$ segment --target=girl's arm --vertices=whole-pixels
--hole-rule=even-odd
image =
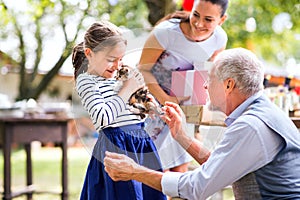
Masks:
[[[77,77],[76,84],[76,88],[79,95],[81,99],[83,105],[89,114],[92,120],[94,125],[97,130],[113,123],[120,117],[124,118],[129,114],[127,104],[130,97],[135,91],[144,86],[144,82],[142,74],[137,71],[138,70],[133,70],[133,74],[129,80],[125,81],[122,87],[118,93],[117,93],[114,80],[108,81],[99,79],[99,81],[95,82],[94,78],[89,75],[83,74]]]
[[[99,82],[96,84],[92,78],[87,75],[83,74],[77,77],[76,84],[76,88],[79,96],[80,96],[82,104],[89,114],[92,120],[94,125],[97,129],[101,127],[106,126],[113,122],[119,115],[121,113],[126,109],[126,103],[120,96],[116,95],[116,93],[111,85],[105,83]],[[108,99],[109,96],[109,101]]]
[[[137,90],[145,85],[144,77],[143,76],[137,69],[133,69],[130,74],[131,74],[129,79],[123,82],[123,85],[118,94],[123,100],[124,102],[128,102],[129,99],[132,94],[137,91]]]

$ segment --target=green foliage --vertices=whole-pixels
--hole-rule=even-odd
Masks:
[[[254,51],[264,59],[268,61],[280,66],[284,65],[286,61],[290,56],[300,60],[299,48],[300,44],[299,35],[300,24],[299,20],[300,12],[300,4],[299,0],[292,0],[288,1],[280,0],[267,0],[263,1],[255,0],[235,0],[230,2],[228,10],[228,19],[222,26],[226,31],[229,37],[228,48],[235,47],[245,47]],[[290,14],[292,23],[293,25],[291,29],[285,29],[280,33],[275,33],[272,27],[272,24],[275,16],[284,12]],[[245,24],[246,20],[251,17],[255,18],[256,24],[256,30],[253,32],[247,32]],[[298,33],[298,39],[296,38]]]
[[[45,90],[53,78],[58,72],[71,53],[73,47],[78,41],[82,41],[82,36],[86,29],[92,23],[101,19],[107,19],[119,26],[124,26],[128,28],[143,28],[147,13],[147,8],[142,0],[116,0],[117,4],[112,6],[107,0],[21,0],[20,2],[26,6],[15,6],[7,0],[1,0],[0,5],[1,14],[0,25],[5,28],[0,30],[0,37],[2,41],[10,40],[15,45],[8,49],[1,49],[17,61],[20,68],[20,76],[19,95],[16,99],[27,99],[32,98],[37,99],[41,93]],[[45,64],[45,60],[52,56],[46,50],[53,43],[57,45],[55,53],[60,55],[54,60],[49,60],[52,62],[47,62],[47,68],[51,70],[40,80],[37,76],[40,68]]]
[[[142,0],[134,0],[130,1],[126,0],[119,0],[117,5],[111,8],[110,19],[112,22],[119,26],[124,26],[129,29],[144,28],[144,24],[146,23],[147,15],[148,14],[146,6]]]

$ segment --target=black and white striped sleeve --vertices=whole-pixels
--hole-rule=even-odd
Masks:
[[[76,88],[81,100],[84,107],[88,112],[96,128],[97,127],[101,127],[106,126],[114,122],[120,114],[126,109],[126,105],[122,98],[116,95],[114,91],[112,86],[101,82],[96,83],[91,77],[82,75],[83,76],[78,76],[76,83]]]

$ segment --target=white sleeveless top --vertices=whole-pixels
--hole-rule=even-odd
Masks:
[[[215,51],[225,47],[228,39],[226,32],[222,28],[221,26],[217,26],[212,35],[207,39],[203,41],[197,42],[188,40],[184,35],[180,27],[180,19],[169,19],[171,20],[164,21],[159,24],[154,28],[153,32],[156,38],[162,47],[166,50],[165,55],[158,60],[164,68],[171,70],[192,70],[195,63],[200,63],[208,60],[212,56]]]

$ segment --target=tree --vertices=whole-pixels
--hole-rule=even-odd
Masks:
[[[73,47],[75,43],[82,39],[82,35],[91,22],[101,19],[107,19],[119,26],[123,26],[134,30],[148,28],[156,23],[160,18],[176,9],[175,0],[56,0],[20,0],[16,1],[6,0],[0,0],[0,10],[1,14],[0,23],[0,41],[15,41],[10,44],[10,49],[4,49],[0,42],[0,51],[3,51],[14,59],[19,64],[20,71],[19,93],[17,100],[32,98],[37,99],[42,92],[44,91],[70,55]],[[300,24],[299,20],[300,12],[300,5],[299,0],[292,0],[288,1],[280,0],[235,0],[230,2],[228,12],[229,16],[223,27],[229,35],[228,48],[239,46],[245,47],[253,50],[264,59],[270,60],[278,65],[282,65],[290,55],[298,60],[300,59],[299,36]],[[287,28],[281,32],[275,33],[272,27],[273,18],[281,13],[289,13],[293,26]],[[49,43],[57,46],[58,57],[53,59],[53,63],[46,63],[50,69],[40,80],[37,75],[40,67],[44,64],[45,58],[49,57],[51,53],[45,51]],[[249,19],[254,19],[256,23],[256,29],[252,32],[245,28],[245,22]],[[13,2],[18,3],[17,9],[13,7]],[[58,41],[56,35],[60,36]]]
[[[262,1],[258,0],[237,0],[235,1],[230,1],[228,12],[228,18],[222,27],[226,30],[229,38],[228,43],[228,48],[241,46],[252,50],[266,60],[276,65],[283,66],[289,57],[294,57],[300,61],[300,41],[299,37],[300,25],[299,19],[300,13],[300,4],[299,0],[292,0],[288,1],[280,0],[266,0]],[[254,20],[256,24],[256,28],[253,30],[247,30],[246,23],[249,19],[253,21]],[[281,22],[274,19],[283,13],[290,15],[290,20],[283,18]],[[283,29],[278,31],[278,27]],[[277,29],[273,26],[277,26]]]
[[[6,52],[16,60],[19,66],[20,70],[19,94],[17,100],[33,98],[37,99],[42,92],[44,91],[70,55],[74,45],[90,23],[103,18],[108,18],[117,25],[121,25],[130,28],[142,28],[145,23],[144,19],[146,18],[147,10],[142,0],[112,0],[108,1],[102,0],[80,0],[76,1],[60,0],[36,0],[18,1],[18,7],[13,7],[12,1],[6,1],[2,0],[0,4],[1,15],[0,24],[4,28],[0,30],[0,38],[16,42],[15,46],[10,51]],[[58,51],[60,55],[49,68],[51,69],[40,80],[38,77],[39,69],[46,57],[51,55],[45,53],[45,49],[49,43],[55,43]],[[59,35],[60,40],[54,39]]]
[[[148,21],[153,25],[155,25],[157,21],[166,15],[166,14],[174,12],[176,9],[177,8],[175,2],[172,0],[143,0],[145,1],[149,11],[148,17]]]

